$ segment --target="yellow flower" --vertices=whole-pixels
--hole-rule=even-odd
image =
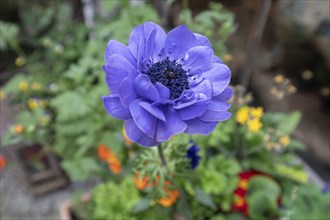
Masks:
[[[38,101],[35,99],[29,99],[28,102],[28,107],[32,110],[36,109],[38,106]]]
[[[262,124],[258,118],[253,118],[255,119],[250,120],[247,122],[248,128],[249,130],[253,132],[257,132],[262,128]]]
[[[6,97],[5,91],[4,93],[1,89],[0,91],[0,100],[4,100]]]
[[[297,90],[298,89],[294,86],[292,85],[289,85],[288,88],[288,92],[291,94],[295,93]]]
[[[224,62],[230,62],[233,58],[231,54],[226,54],[226,56],[225,54],[223,58]]]
[[[249,107],[245,106],[241,108],[240,108],[237,113],[236,116],[236,121],[240,124],[244,124],[248,121],[249,117]]]
[[[23,91],[27,91],[29,88],[29,86],[27,82],[25,81],[20,81],[18,85],[19,89],[19,90]]]
[[[263,109],[262,107],[259,107],[255,108],[251,108],[250,113],[251,111],[251,115],[255,118],[261,118],[263,115]]]
[[[285,146],[287,146],[290,142],[290,138],[288,136],[284,135],[279,138],[279,143]]]
[[[18,67],[20,67],[24,65],[25,65],[26,61],[24,57],[18,56],[20,57],[17,57],[15,61],[15,65]]]
[[[283,75],[279,74],[275,76],[274,79],[275,83],[281,84],[280,83],[284,82],[284,78],[285,79]]]
[[[43,90],[42,89],[42,84],[39,83],[39,82],[35,82],[31,84],[31,86],[32,90],[37,91]]]

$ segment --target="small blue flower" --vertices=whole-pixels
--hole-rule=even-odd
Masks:
[[[198,151],[200,150],[199,147],[194,144],[192,146],[188,148],[186,157],[190,160],[191,168],[194,169],[198,166],[200,158],[198,155]]]
[[[192,32],[184,25],[179,26],[166,34],[162,28],[153,22],[146,22],[133,29],[130,36],[128,46],[114,40],[110,40],[105,51],[105,62],[103,69],[106,74],[106,80],[111,95],[102,97],[105,108],[110,115],[125,122],[126,134],[131,141],[136,142],[143,146],[155,146],[167,140],[173,135],[182,133],[207,135],[212,132],[219,122],[229,119],[231,115],[227,110],[231,106],[226,102],[232,97],[232,89],[228,87],[231,75],[229,68],[215,55],[209,41],[205,36]]]

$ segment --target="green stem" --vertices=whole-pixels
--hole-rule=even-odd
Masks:
[[[165,159],[163,151],[162,146],[160,143],[157,147],[158,151],[162,164],[162,166],[166,167],[167,165],[167,163]]]

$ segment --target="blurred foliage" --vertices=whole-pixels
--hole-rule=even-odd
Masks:
[[[225,10],[220,3],[211,2],[209,5],[209,9],[201,12],[194,17],[193,18],[191,10],[187,9],[182,11],[180,17],[180,21],[186,25],[194,32],[202,34],[208,37],[211,42],[213,48],[216,55],[222,58],[227,54],[227,50],[225,46],[225,43],[228,37],[236,30],[236,26],[234,22],[234,15],[230,12]]]
[[[277,198],[282,196],[286,216],[299,216],[304,210],[313,209],[309,216],[323,216],[318,210],[325,209],[324,200],[316,190],[307,191],[303,186],[299,197],[294,201],[286,196],[293,185],[300,185],[307,182],[307,176],[300,163],[295,160],[294,150],[303,147],[300,142],[290,137],[298,125],[301,116],[300,112],[284,113],[266,112],[260,116],[261,127],[252,131],[249,124],[239,124],[236,119],[239,110],[244,105],[232,107],[232,118],[219,124],[212,134],[208,136],[181,134],[162,144],[167,166],[162,165],[156,148],[142,148],[134,144],[126,144],[122,132],[123,123],[108,116],[103,107],[101,96],[108,93],[102,70],[104,49],[109,39],[114,39],[126,44],[132,29],[137,25],[146,21],[160,22],[157,13],[151,5],[130,6],[130,1],[105,1],[101,11],[107,17],[99,16],[95,18],[95,26],[88,28],[85,24],[70,22],[72,11],[67,2],[55,1],[15,1],[11,3],[7,0],[5,5],[9,9],[17,8],[19,23],[0,21],[1,38],[0,43],[1,53],[6,54],[11,50],[16,54],[15,65],[8,65],[7,72],[15,68],[18,73],[14,75],[1,91],[8,95],[12,103],[20,110],[15,122],[1,140],[1,147],[24,141],[40,143],[57,154],[62,160],[62,166],[72,181],[81,181],[97,175],[103,183],[93,189],[91,201],[82,204],[78,193],[74,203],[74,210],[84,219],[107,219],[111,218],[132,219],[173,219],[174,214],[180,213],[188,219],[246,219],[242,214],[232,212],[232,205],[235,199],[233,192],[239,187],[238,176],[241,171],[254,170],[265,173],[273,178],[256,177],[251,180],[248,192],[249,213],[253,219],[267,219],[283,213],[278,213]],[[191,11],[186,9],[181,12],[181,22],[185,24],[193,31],[208,36],[217,55],[223,58],[227,53],[224,42],[236,28],[233,14],[227,11],[218,3],[211,3],[210,8],[193,17]],[[201,158],[197,169],[192,169],[187,158],[187,150],[194,143],[202,149],[197,153]],[[175,190],[179,198],[169,207],[163,206],[158,202],[168,196],[168,190]],[[110,166],[114,154],[123,167],[122,172],[116,175]],[[133,180],[133,175],[147,179],[147,186],[139,191]],[[100,159],[99,146],[105,145],[107,158]],[[310,197],[316,205],[310,203]]]
[[[132,179],[125,179],[118,184],[111,181],[103,184],[98,185],[92,192],[92,201],[95,205],[94,207],[92,219],[138,219],[130,212],[134,206],[139,200],[139,194],[137,188],[136,188]]]
[[[289,219],[329,219],[330,213],[329,209],[330,205],[330,192],[321,193],[320,189],[314,185],[310,184],[306,184],[295,188],[298,190],[295,190],[290,193],[285,194],[283,197],[283,205],[285,209],[281,210],[281,217]]]
[[[255,176],[250,180],[247,193],[247,200],[248,204],[249,214],[252,219],[269,219],[269,217],[277,215],[278,207],[277,202],[280,195],[280,187],[275,181],[268,177],[260,176]]]

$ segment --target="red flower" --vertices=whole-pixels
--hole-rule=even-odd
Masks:
[[[0,155],[0,170],[4,169],[6,166],[7,161],[6,160],[4,156]]]
[[[244,215],[248,215],[248,205],[246,199],[246,195],[248,187],[249,180],[254,176],[259,175],[265,175],[257,171],[245,171],[240,173],[239,174],[239,182],[238,187],[234,192],[235,197],[234,202],[232,205],[232,209],[235,211],[236,211],[246,214]]]

